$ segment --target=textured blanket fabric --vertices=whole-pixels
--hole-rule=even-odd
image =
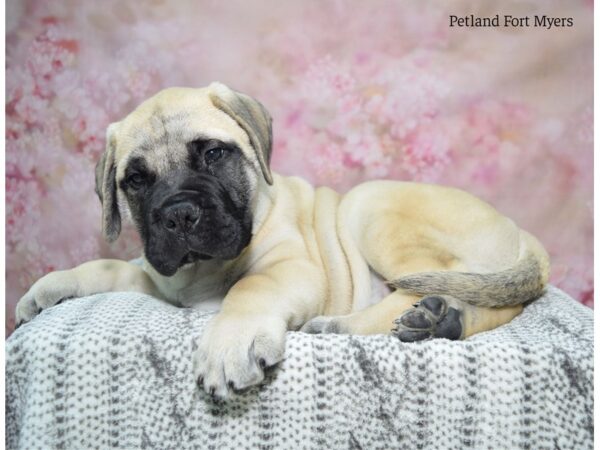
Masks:
[[[269,375],[267,385],[252,389],[227,404],[216,404],[197,389],[191,372],[193,341],[201,332],[211,314],[174,307],[142,294],[110,293],[69,301],[50,309],[16,331],[6,342],[6,443],[8,449],[62,448],[251,449],[352,448],[375,449],[415,448],[419,449],[516,448],[549,449],[593,448],[593,312],[552,287],[550,291],[509,324],[459,343],[443,340],[406,344],[388,336],[363,337],[339,335],[314,336],[296,332],[288,332],[285,362]]]

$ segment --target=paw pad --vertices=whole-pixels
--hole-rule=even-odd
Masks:
[[[419,303],[415,304],[415,308],[405,312],[397,319],[394,322],[396,326],[391,333],[404,342],[415,342],[435,337],[448,338],[446,339],[456,340],[461,338],[463,330],[461,319],[462,313],[457,308],[449,307],[445,298],[438,296],[429,296],[422,299]]]

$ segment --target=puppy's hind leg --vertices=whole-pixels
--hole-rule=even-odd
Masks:
[[[342,316],[319,316],[307,322],[300,331],[313,334],[325,333],[367,335],[380,334],[391,334],[404,342],[414,342],[434,338],[445,338],[451,340],[464,339],[480,332],[491,330],[509,322],[523,311],[522,305],[498,308],[476,307],[446,295],[432,295],[421,298],[395,291],[376,304],[357,312]]]
[[[490,330],[507,323],[522,312],[522,305],[499,308],[489,308],[473,306],[448,295],[431,295],[423,298],[410,309],[402,313],[394,322],[396,326],[391,332],[403,342],[412,342],[432,338],[444,338],[452,340],[464,339],[480,332]]]
[[[381,212],[378,219],[364,224],[364,228],[357,233],[361,251],[372,270],[387,280],[393,280],[407,274],[432,270],[463,269],[461,262],[450,253],[435,243],[431,238],[415,231],[418,227],[409,222],[396,220]],[[344,316],[314,318],[306,324],[301,331],[312,333],[343,333],[364,335],[377,334],[389,334],[395,327],[395,321],[404,314],[412,311],[414,306],[422,299],[424,295],[408,293],[398,290],[389,294],[376,304]],[[425,330],[407,330],[407,336],[411,334],[413,341],[427,338]],[[364,245],[364,241],[369,241],[370,245]]]
[[[333,333],[366,335],[391,333],[404,342],[413,342],[433,338],[444,338],[452,340],[464,339],[480,332],[490,330],[507,323],[522,311],[522,305],[499,307],[475,306],[450,295],[431,294],[427,295],[407,292],[399,289],[391,293],[378,303],[359,311],[343,316],[313,318],[301,330],[308,333]],[[368,259],[376,270],[388,279],[394,279],[407,273],[417,273],[429,270],[447,270],[449,266],[455,270],[466,270],[461,261],[446,254],[442,248],[434,248],[428,247],[416,252],[409,258],[399,259],[394,252],[382,251]]]
[[[302,327],[301,331],[313,334],[326,333],[367,335],[376,334],[389,334],[394,326],[394,321],[405,312],[411,310],[413,306],[419,300],[419,296],[405,295],[397,291],[390,294],[376,304],[359,311],[347,315],[339,316],[319,316],[309,321]]]

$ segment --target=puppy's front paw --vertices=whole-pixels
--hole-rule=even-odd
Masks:
[[[76,296],[79,288],[77,279],[70,270],[52,272],[39,279],[19,301],[16,306],[15,319],[16,327],[30,320],[43,310],[55,305],[64,299],[71,298]]]
[[[234,317],[220,313],[211,320],[198,342],[198,347],[193,356],[194,374],[199,386],[212,396],[223,399],[229,397],[232,391],[240,390],[260,383],[264,378],[264,369],[280,362],[283,358],[285,344],[286,322],[278,317],[246,317],[242,316]]]

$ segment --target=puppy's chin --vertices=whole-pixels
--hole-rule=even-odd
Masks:
[[[161,275],[166,277],[170,277],[174,275],[179,269],[183,265],[179,262],[164,260],[159,261],[147,255],[146,254],[146,259],[155,270]]]
[[[249,233],[248,237],[237,242],[233,242],[229,245],[214,251],[210,254],[192,250],[187,250],[169,254],[165,251],[162,252],[154,250],[146,249],[145,254],[147,260],[154,269],[161,275],[166,277],[170,277],[174,275],[181,269],[189,268],[194,265],[213,260],[219,260],[223,261],[232,260],[238,257],[249,244],[251,235]]]
[[[175,257],[162,259],[146,255],[146,259],[159,274],[168,277],[172,276],[180,270],[191,267],[199,261],[207,261],[213,259],[213,257],[209,255],[200,253],[193,251],[189,251],[181,257]]]

